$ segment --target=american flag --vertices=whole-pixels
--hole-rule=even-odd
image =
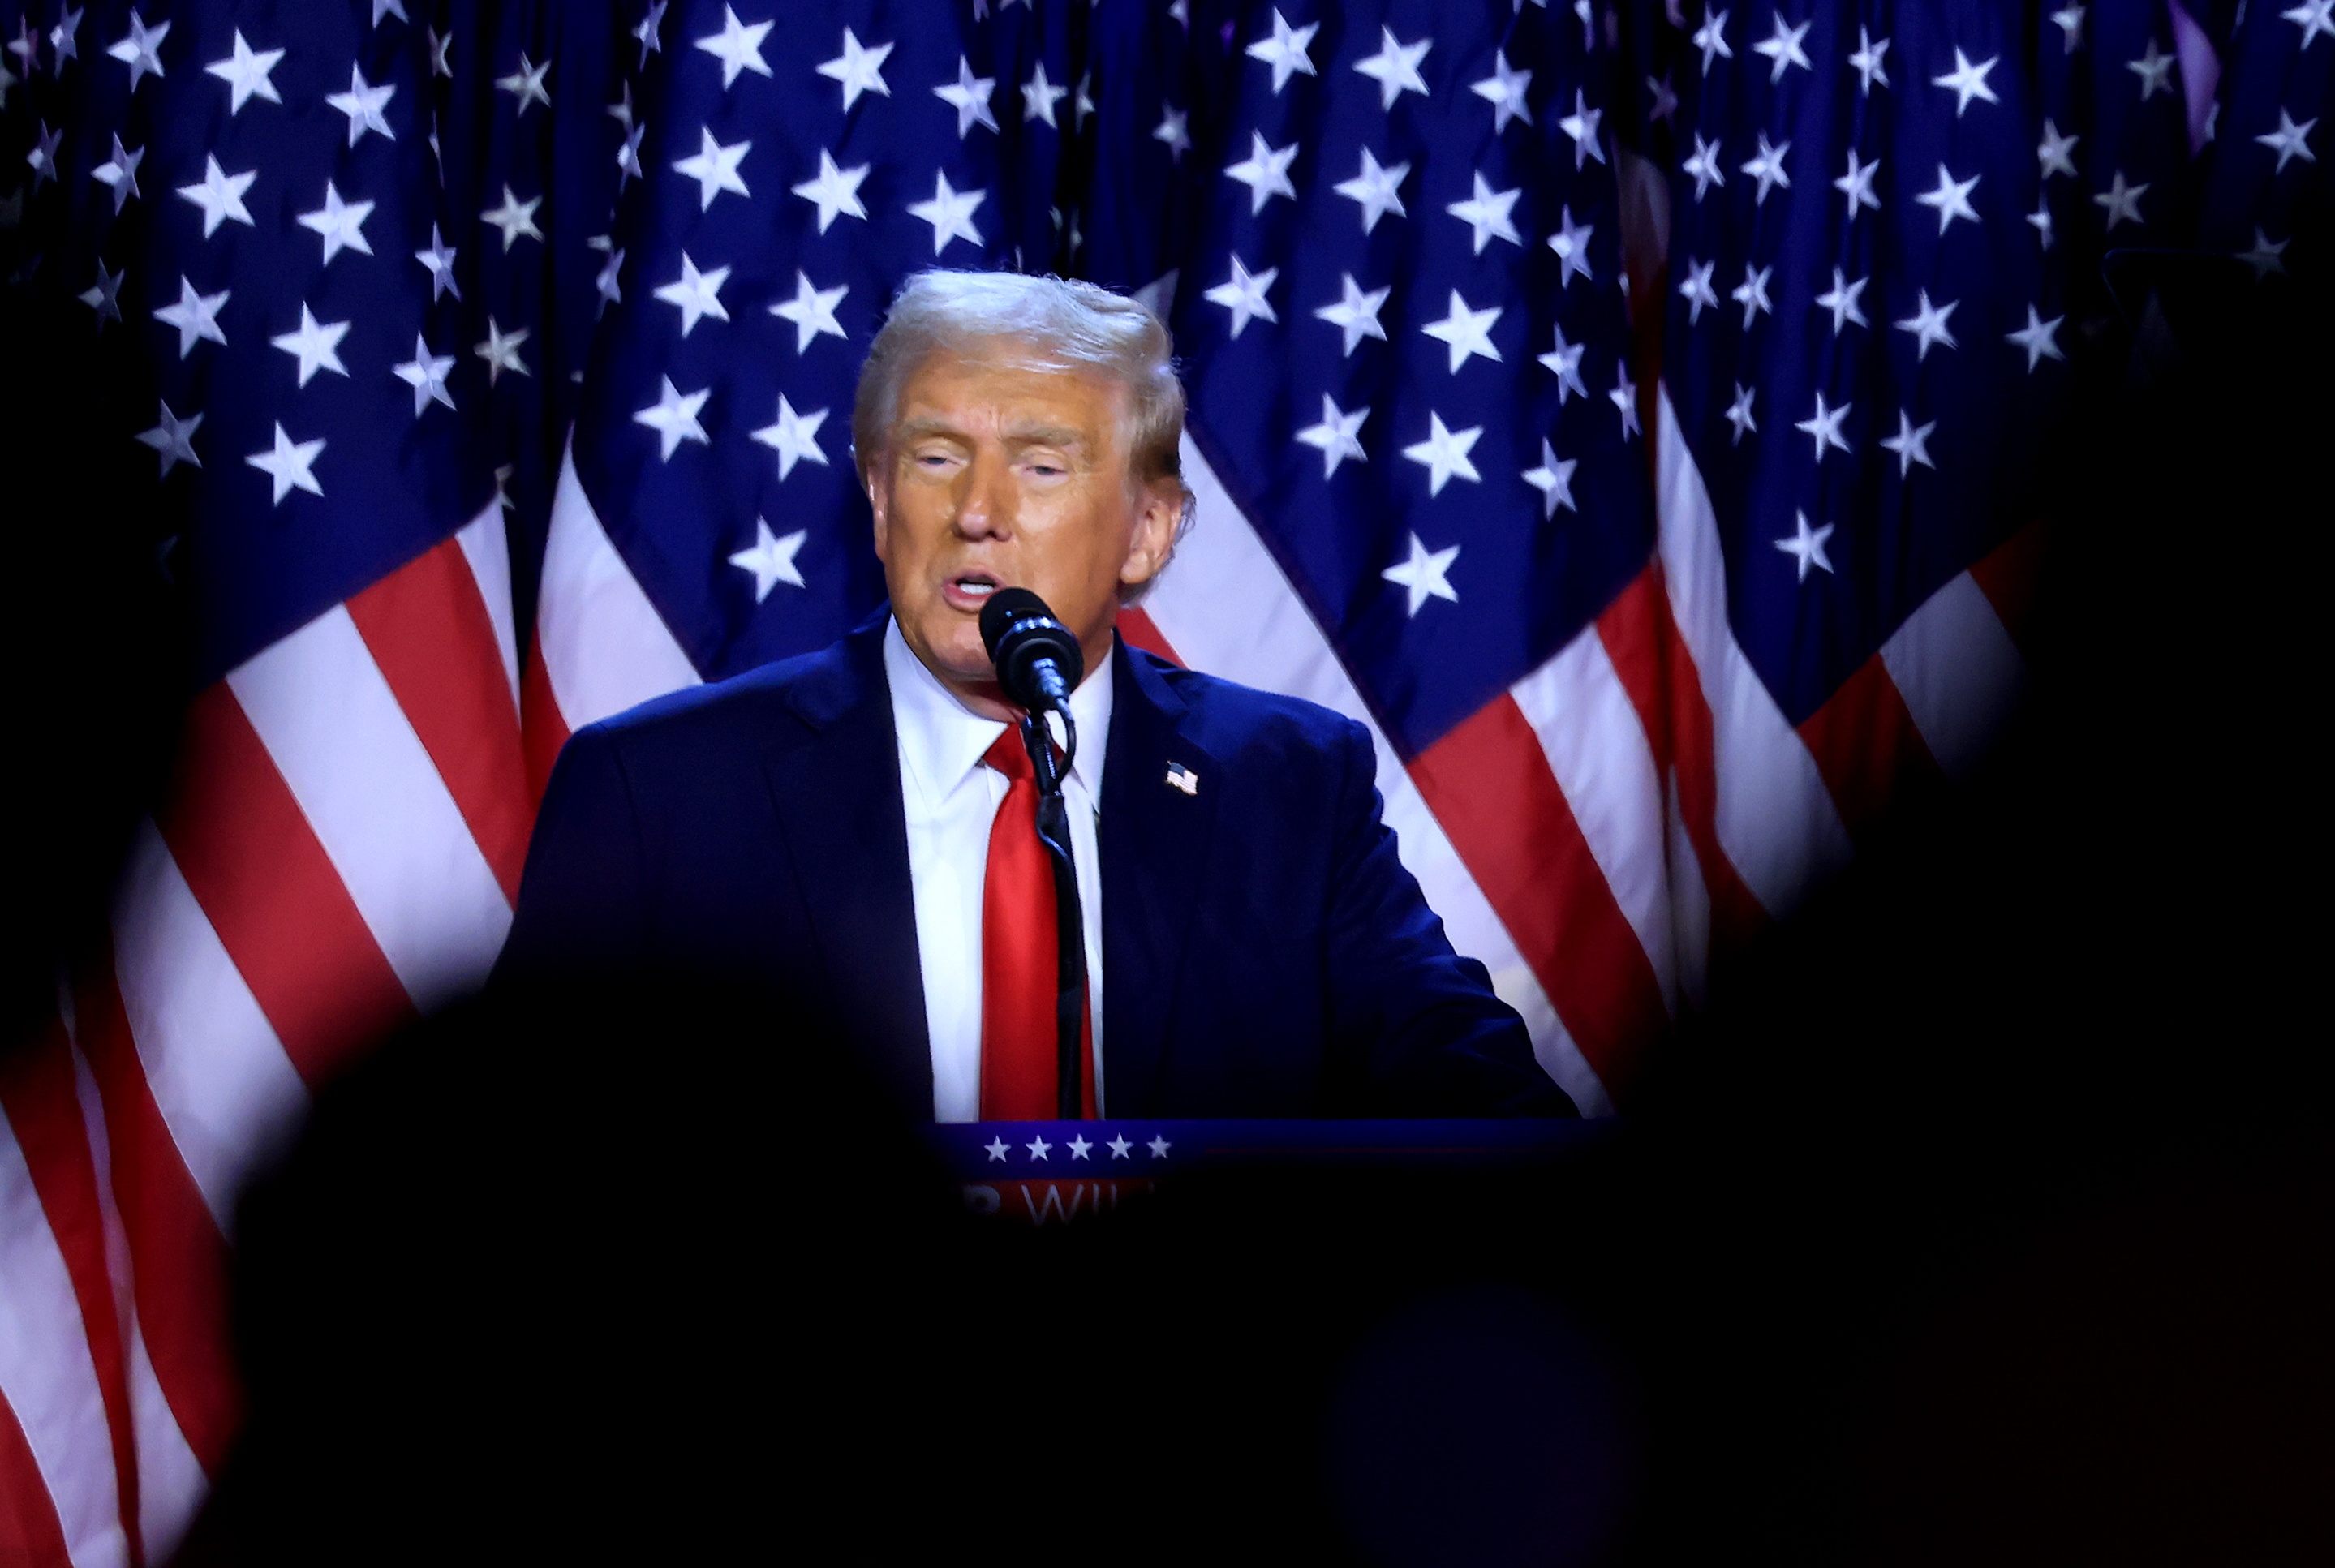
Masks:
[[[1701,997],[1710,967],[1781,915],[1903,794],[1972,769],[2024,674],[2019,635],[2035,563],[2036,474],[2090,347],[2114,342],[2099,266],[2108,247],[2210,245],[2274,277],[2325,207],[2312,140],[2335,42],[2327,0],[2232,9],[1650,4],[1255,0],[617,0],[612,5],[0,5],[0,271],[54,309],[75,309],[148,399],[117,434],[152,469],[200,628],[202,674],[178,779],[137,841],[103,953],[65,990],[56,1027],[0,1072],[0,1517],[33,1563],[116,1563],[167,1557],[228,1449],[237,1417],[220,1287],[237,1191],[340,1060],[483,973],[506,926],[533,797],[568,732],[655,694],[828,644],[881,597],[847,432],[857,365],[898,282],[926,266],[1053,270],[1141,291],[1170,317],[1194,400],[1186,462],[1198,523],[1126,633],[1199,668],[1321,701],[1371,726],[1388,815],[1434,906],[1529,1021],[1541,1060],[1587,1110],[1611,1109],[1647,1049]]]

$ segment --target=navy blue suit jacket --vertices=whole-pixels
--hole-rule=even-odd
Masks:
[[[1535,1063],[1521,1020],[1493,994],[1482,965],[1456,955],[1380,818],[1372,744],[1363,727],[1319,707],[1187,671],[1121,644],[1113,654],[1114,707],[1104,766],[1100,819],[1106,1109],[1118,1117],[1572,1114],[1571,1103]],[[828,649],[658,700],[575,733],[559,757],[538,819],[500,973],[625,969],[741,977],[802,1002],[802,1016],[827,1019],[906,1108],[931,1117],[931,1074],[896,747],[878,616]],[[1171,764],[1197,777],[1190,794],[1166,782]]]

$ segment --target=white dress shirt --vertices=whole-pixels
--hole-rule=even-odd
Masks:
[[[1007,725],[973,712],[916,657],[895,620],[887,626],[884,656],[895,725],[937,1122],[979,1120],[983,1011],[983,905],[987,851],[993,818],[1010,787],[1007,778],[981,761]],[[1097,1109],[1103,1108],[1101,895],[1097,823],[1113,693],[1109,663],[1089,673],[1069,701],[1079,744],[1065,786],[1084,931]]]

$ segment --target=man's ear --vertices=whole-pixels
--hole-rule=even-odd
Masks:
[[[1141,492],[1129,552],[1119,575],[1121,585],[1130,588],[1147,582],[1161,570],[1172,552],[1184,509],[1184,495],[1180,486],[1172,486],[1172,480],[1148,485]]]
[[[863,474],[863,482],[870,503],[873,518],[873,546],[880,562],[885,561],[887,544],[888,488],[875,470],[871,469]]]

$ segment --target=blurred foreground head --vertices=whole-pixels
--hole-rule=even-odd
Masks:
[[[422,1024],[327,1095],[287,1163],[245,1204],[239,1245],[238,1330],[251,1399],[248,1433],[189,1556],[239,1563],[649,1561],[741,1553],[812,1496],[848,1505],[869,1482],[867,1456],[887,1428],[922,1340],[906,1321],[924,1302],[955,1215],[921,1147],[807,1021],[760,996],[672,982],[508,990]]]

